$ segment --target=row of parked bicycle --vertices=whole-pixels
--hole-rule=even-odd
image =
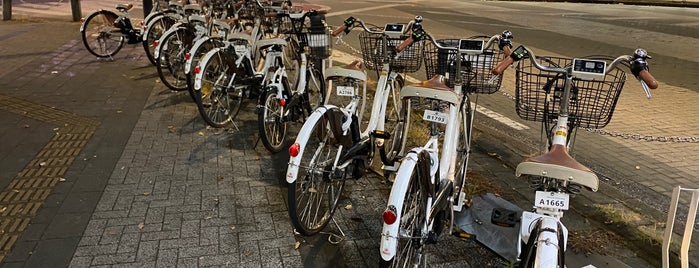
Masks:
[[[286,145],[286,123],[295,121],[303,123],[294,143],[290,146],[287,172],[289,215],[296,231],[305,236],[316,235],[327,226],[339,204],[346,180],[362,178],[373,163],[377,151],[384,176],[394,181],[384,212],[380,245],[381,267],[402,267],[427,264],[425,247],[438,241],[445,227],[472,234],[504,259],[515,261],[520,267],[564,267],[568,231],[560,220],[569,205],[569,195],[579,193],[582,188],[597,191],[599,182],[596,174],[568,154],[578,128],[602,128],[609,122],[626,79],[626,68],[636,77],[650,98],[649,88],[657,88],[657,83],[648,71],[646,50],[638,49],[630,56],[579,58],[537,57],[531,49],[521,45],[513,49],[511,32],[507,31],[491,36],[476,36],[460,39],[437,39],[424,28],[420,15],[408,22],[374,26],[351,16],[330,34],[325,24],[322,10],[294,8],[288,0],[275,5],[264,5],[258,1],[244,0],[200,9],[170,2],[169,9],[146,18],[143,33],[133,33],[126,25],[123,14],[105,13],[88,17],[81,28],[87,49],[97,56],[112,56],[118,49],[102,50],[114,36],[134,41],[140,37],[164,84],[174,90],[189,90],[205,121],[213,127],[224,127],[234,119],[246,99],[256,99],[260,137],[268,150],[279,153]],[[536,192],[533,210],[523,211],[501,199],[486,200],[469,191],[471,183],[467,176],[477,95],[497,93],[501,85],[503,72],[512,64],[516,64],[516,112],[524,119],[542,123],[548,150],[543,155],[527,159],[516,167],[516,176],[527,175]],[[362,27],[358,37],[363,61],[322,69],[331,53],[332,37],[342,38],[355,27]],[[424,69],[430,80],[410,85],[405,84],[405,74]],[[98,16],[106,17],[108,31],[88,34]],[[367,70],[376,70],[377,82],[371,90]],[[371,101],[369,114],[365,112],[367,100]],[[125,14],[129,7],[116,7]],[[481,221],[475,229],[474,217]]]

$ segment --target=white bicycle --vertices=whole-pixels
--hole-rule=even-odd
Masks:
[[[406,33],[421,21],[419,17],[407,24],[389,24],[383,29],[370,29],[361,20],[349,17],[342,26],[333,32],[334,37],[347,32],[357,24],[365,28],[360,37],[366,69],[381,70],[371,110],[370,120],[365,126],[361,125],[366,97],[366,74],[356,62],[344,68],[328,68],[325,77],[332,81],[335,97],[332,101],[345,102],[345,106],[325,105],[316,109],[305,122],[289,151],[290,157],[287,171],[289,214],[296,231],[307,236],[315,235],[328,224],[337,206],[347,178],[359,179],[365,174],[373,159],[375,148],[379,147],[385,166],[393,166],[398,161],[388,161],[396,158],[404,145],[402,130],[403,120],[400,116],[401,110],[398,92],[403,83],[398,71],[417,71],[421,65],[422,47],[421,42],[396,58],[394,47],[407,38]],[[384,140],[389,140],[389,146],[384,145]]]
[[[408,133],[408,127],[418,124],[417,120],[410,120],[411,114],[419,116],[427,126],[429,138],[424,146],[415,148],[408,152],[401,162],[383,216],[383,225],[380,244],[380,267],[415,267],[427,265],[425,246],[436,243],[447,221],[451,231],[453,214],[467,207],[466,180],[466,172],[470,156],[472,136],[472,126],[475,110],[475,106],[469,93],[492,93],[499,89],[501,83],[489,83],[489,73],[495,63],[503,58],[501,50],[509,50],[509,39],[513,37],[509,31],[490,37],[473,38],[457,40],[438,40],[423,30],[413,30],[412,37],[398,47],[399,50],[410,45],[413,40],[428,40],[439,50],[435,58],[441,67],[431,79],[418,84],[403,87],[401,94],[407,116],[404,133]],[[444,74],[449,76],[454,89],[447,85]]]

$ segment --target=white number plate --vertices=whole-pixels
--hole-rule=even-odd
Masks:
[[[355,91],[354,87],[346,86],[337,86],[337,95],[340,96],[354,96],[354,91]]]
[[[245,45],[234,45],[235,52],[238,53],[242,53],[246,52],[247,48]]]
[[[437,111],[429,110],[425,110],[423,116],[423,120],[424,120],[437,123],[446,124],[447,122],[448,116],[446,113],[442,113]]]
[[[568,194],[553,192],[536,191],[535,198],[535,206],[542,208],[550,208],[554,209],[569,210],[569,196]]]

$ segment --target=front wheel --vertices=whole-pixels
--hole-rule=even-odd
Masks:
[[[384,130],[389,132],[391,136],[390,140],[386,141],[381,149],[385,151],[386,157],[389,163],[384,163],[384,177],[392,181],[391,176],[395,175],[395,171],[392,171],[385,169],[389,166],[393,166],[395,162],[399,160],[402,155],[405,148],[408,137],[406,137],[408,124],[410,116],[409,109],[406,109],[406,105],[408,104],[408,100],[402,100],[399,93],[405,82],[401,76],[397,76],[393,81],[387,102]]]
[[[154,57],[155,43],[170,27],[176,23],[175,19],[169,16],[165,15],[159,15],[152,18],[148,23],[146,29],[147,29],[142,39],[142,42],[146,55],[151,63],[155,66],[157,63]]]
[[[81,27],[81,33],[83,42],[87,50],[92,54],[100,58],[104,58],[111,57],[117,54],[123,46],[125,41],[125,37],[122,33],[120,28],[115,26],[115,22],[118,17],[115,13],[107,10],[101,10],[92,14],[86,18]]]
[[[306,77],[307,81],[304,96],[305,103],[304,107],[306,115],[310,115],[316,108],[325,104],[326,92],[325,81],[320,70],[314,67],[310,67],[307,71]]]
[[[389,198],[389,209],[394,209],[397,217],[395,223],[391,224],[384,223],[383,233],[387,233],[394,236],[395,242],[386,244],[382,240],[381,252],[392,252],[393,256],[387,261],[382,258],[379,264],[380,267],[416,267],[425,264],[423,250],[425,239],[423,233],[426,226],[427,208],[427,194],[421,181],[428,179],[421,176],[429,176],[429,164],[427,163],[430,159],[426,151],[422,151],[423,157],[419,157],[417,162],[412,161],[406,164],[402,165],[398,173]]]
[[[278,96],[277,87],[270,87],[266,89],[262,98],[260,109],[258,115],[258,119],[259,135],[262,142],[266,149],[273,153],[278,153],[283,149],[287,130],[287,124],[285,118],[286,107],[280,103],[284,101],[283,96]]]
[[[334,162],[340,152],[339,138],[333,137],[330,123],[332,114],[329,110],[316,121],[307,121],[312,126],[308,132],[308,139],[303,148],[298,163],[298,172],[294,182],[288,184],[288,194],[289,214],[296,231],[305,236],[311,236],[317,234],[327,225],[338,205],[339,199],[344,187],[344,173],[334,171]],[[302,130],[306,129],[305,125]]]

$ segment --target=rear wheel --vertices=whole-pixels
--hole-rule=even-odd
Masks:
[[[199,64],[200,60],[206,55],[206,53],[217,47],[223,46],[223,42],[218,39],[214,38],[209,38],[197,47],[196,51],[195,51],[190,55],[188,56],[192,58],[191,62],[191,66],[189,66],[189,72],[185,73],[188,91],[193,100],[195,100],[194,79],[194,71],[195,67]]]
[[[304,147],[296,180],[288,186],[288,192],[289,214],[296,231],[305,236],[315,235],[327,225],[338,205],[339,199],[344,187],[344,176],[342,172],[333,172],[333,165],[339,151],[338,139],[333,136],[329,122],[330,111],[328,111],[314,124],[308,140]]]
[[[422,188],[421,177],[429,174],[428,170],[420,170],[423,169],[429,169],[429,163],[423,163],[430,160],[429,156],[425,157],[419,157],[418,162],[407,175],[409,174],[409,182],[401,205],[400,214],[400,218],[396,221],[399,225],[398,229],[397,246],[395,250],[396,254],[393,259],[388,262],[381,260],[380,267],[416,267],[425,264],[423,252],[424,241],[423,236],[423,229],[426,223],[427,209],[427,200],[426,189]],[[422,153],[427,154],[424,150]]]
[[[185,27],[179,29],[171,32],[163,38],[163,44],[160,45],[161,49],[158,60],[156,58],[157,65],[156,65],[161,81],[169,88],[175,91],[180,91],[187,90],[187,85],[186,78],[184,73],[185,55],[193,45],[194,33]]]
[[[92,14],[86,18],[81,28],[81,32],[83,43],[88,51],[92,54],[98,57],[103,58],[111,57],[117,54],[123,46],[125,41],[125,37],[122,33],[120,28],[115,26],[115,20],[119,17],[113,12],[105,10],[101,10]]]
[[[227,53],[223,50],[219,50],[205,63],[202,72],[201,88],[194,91],[195,100],[200,114],[206,123],[214,127],[224,127],[230,124],[239,111],[243,100],[242,90],[236,89],[232,80],[237,70],[235,66],[235,57]]]
[[[151,19],[147,27],[147,33],[143,38],[142,42],[146,55],[151,63],[156,66],[156,59],[154,58],[155,42],[160,39],[164,32],[168,30],[168,29],[177,22],[171,17],[166,15],[160,15]]]
[[[284,116],[287,107],[281,105],[280,102],[283,98],[283,96],[279,96],[276,87],[271,87],[264,91],[260,110],[258,114],[258,120],[259,134],[263,144],[270,152],[276,153],[281,151],[284,145],[287,129],[287,125]]]
[[[384,163],[384,165],[392,165],[394,162],[399,160],[402,155],[406,145],[407,137],[403,136],[407,133],[407,120],[409,120],[409,112],[403,108],[407,105],[407,101],[401,100],[399,92],[404,85],[404,81],[401,76],[397,76],[392,85],[392,92],[389,93],[389,98],[387,102],[386,115],[386,120],[384,126],[384,130],[389,132],[391,136],[390,140],[385,141],[384,146],[381,150],[385,150],[387,160],[392,163]],[[395,172],[384,168],[384,177],[391,180]]]

